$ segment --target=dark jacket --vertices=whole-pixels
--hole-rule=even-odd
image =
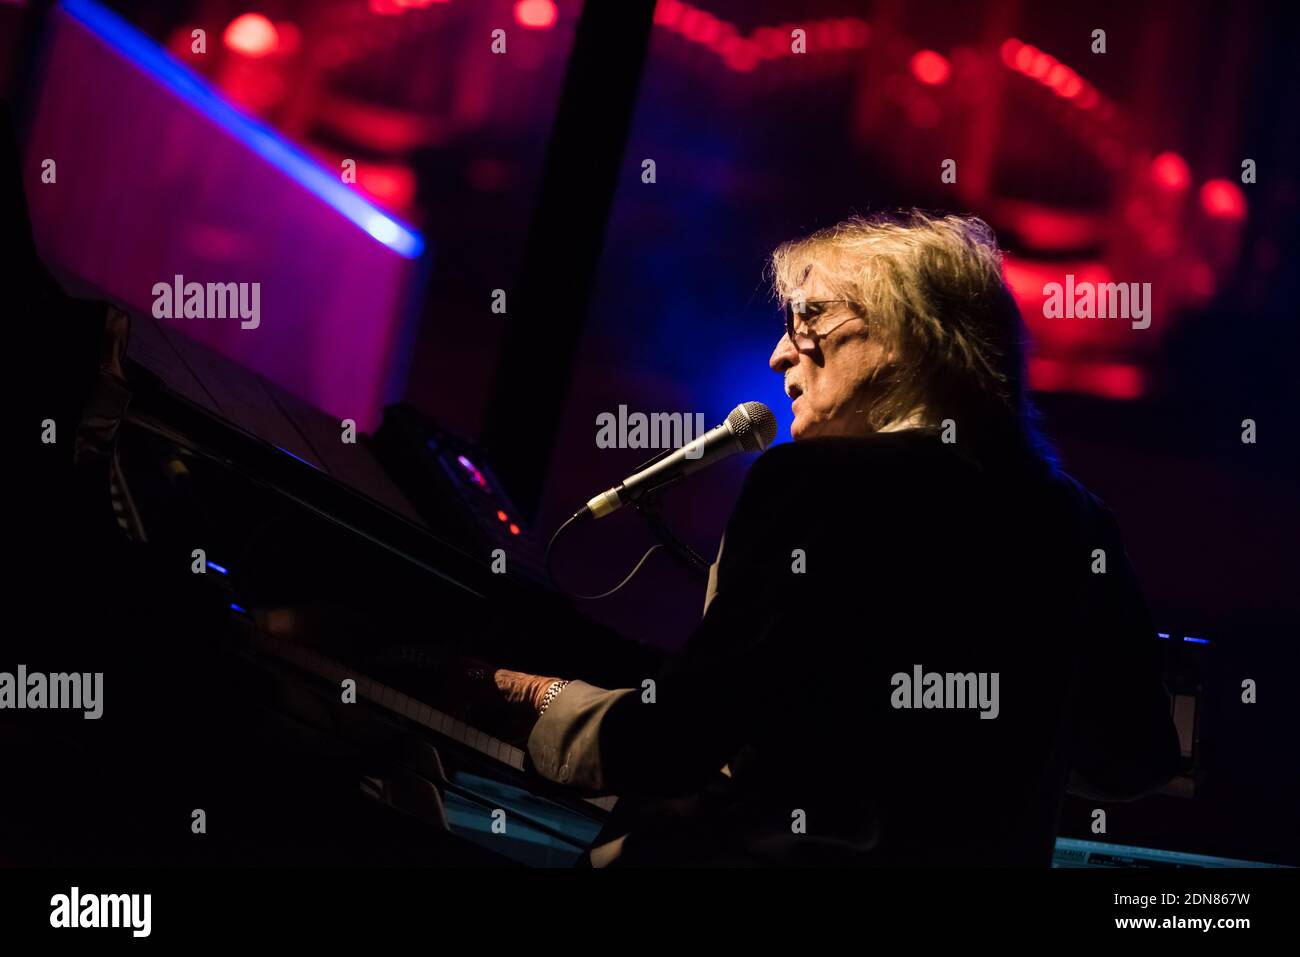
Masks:
[[[561,693],[533,730],[527,750],[538,774],[588,791],[625,795],[603,838],[628,832],[619,863],[1048,864],[1069,774],[1092,795],[1126,800],[1158,788],[1174,774],[1179,749],[1160,675],[1154,630],[1112,517],[1085,489],[1030,454],[971,458],[927,431],[911,430],[855,439],[815,440],[776,447],[755,460],[728,525],[717,571],[717,594],[687,645],[653,687],[606,691],[576,681]],[[914,676],[918,669],[944,678],[926,706],[896,675]],[[973,692],[982,673],[986,695],[982,708]]]

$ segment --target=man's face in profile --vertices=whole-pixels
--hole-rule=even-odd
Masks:
[[[842,298],[826,287],[815,265],[791,299],[811,304],[807,315],[795,318],[797,344],[784,334],[769,360],[770,368],[784,376],[786,393],[792,398],[793,421],[790,433],[795,440],[816,436],[863,435],[870,431],[866,418],[872,379],[887,357],[884,347],[870,338],[866,322],[845,302],[831,302],[819,307],[815,303]]]

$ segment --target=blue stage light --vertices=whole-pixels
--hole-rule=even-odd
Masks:
[[[344,183],[340,179],[267,126],[239,111],[203,80],[171,56],[154,41],[109,10],[89,0],[64,0],[63,9],[185,102],[200,111],[266,161],[272,164],[378,241],[407,258],[418,258],[424,251],[424,241],[420,233],[394,219]]]

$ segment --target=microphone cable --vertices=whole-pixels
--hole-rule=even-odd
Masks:
[[[545,554],[545,569],[549,578],[556,588],[568,597],[580,600],[599,600],[612,596],[628,584],[635,576],[654,552],[664,547],[663,543],[657,543],[649,548],[625,577],[616,585],[607,591],[593,595],[585,595],[569,591],[559,581],[552,568],[552,555],[554,545],[563,532],[576,522],[591,515],[590,510],[584,506],[563,523],[555,532],[548,543]]]

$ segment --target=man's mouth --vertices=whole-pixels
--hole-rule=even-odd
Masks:
[[[798,399],[802,393],[802,389],[797,384],[791,383],[787,383],[785,390],[787,395],[791,398],[792,401]]]

